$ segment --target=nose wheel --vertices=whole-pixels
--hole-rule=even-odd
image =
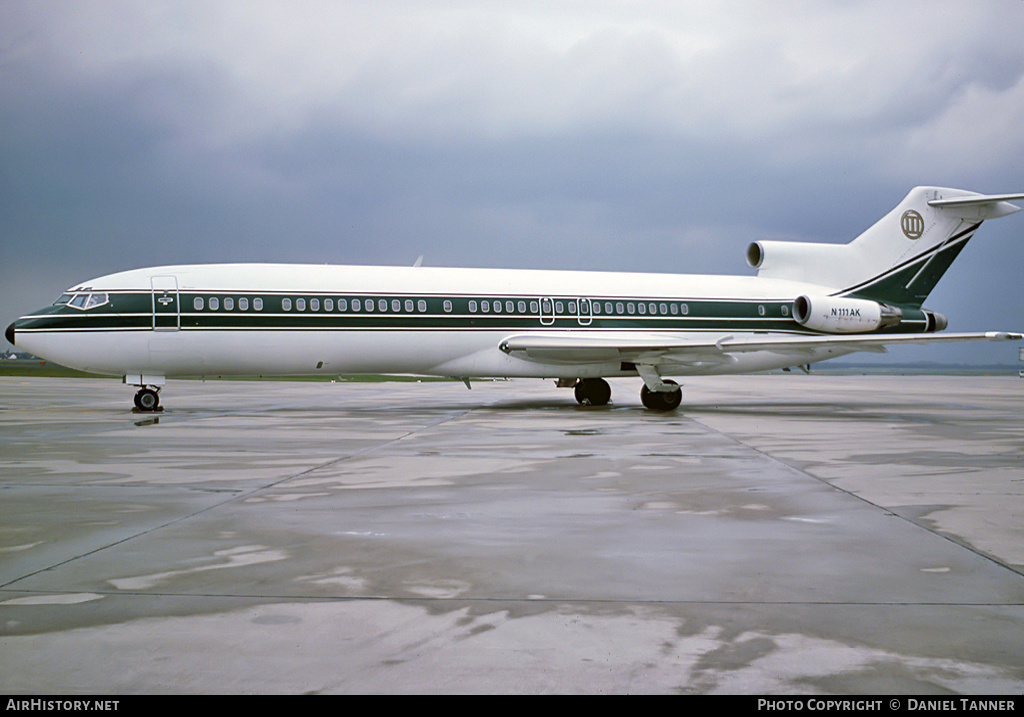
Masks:
[[[137,411],[147,413],[163,411],[163,409],[160,405],[158,391],[148,387],[144,387],[135,394],[134,403]]]

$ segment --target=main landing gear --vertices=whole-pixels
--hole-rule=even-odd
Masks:
[[[603,406],[610,401],[611,391],[609,384],[603,378],[582,378],[577,380],[574,386],[574,394],[577,401],[580,405]]]
[[[672,411],[680,406],[682,398],[682,390],[672,379],[661,379],[660,383],[662,390],[655,390],[649,389],[645,382],[641,389],[641,401],[646,408],[657,411]],[[610,402],[611,390],[607,381],[601,378],[580,378],[573,384],[575,398],[580,405],[603,406]]]
[[[649,389],[645,383],[641,389],[641,401],[646,408],[659,411],[671,411],[676,409],[681,404],[682,396],[682,390],[676,383],[670,379],[663,379],[661,383],[675,387],[668,391],[656,391]]]

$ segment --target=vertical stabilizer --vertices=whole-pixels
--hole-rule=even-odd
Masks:
[[[833,288],[832,295],[855,297],[919,308],[984,220],[1008,215],[1018,211],[1008,200],[1024,198],[1024,194],[982,195],[963,190],[934,187],[916,187],[890,212],[847,245],[807,244],[788,242],[755,242],[748,250],[748,261],[759,270],[757,275],[810,282]]]
[[[928,203],[946,197],[967,194],[961,190],[917,186],[897,207],[850,243],[864,267],[863,278],[844,287],[843,294],[912,306],[920,306],[981,224],[983,217],[966,217]]]

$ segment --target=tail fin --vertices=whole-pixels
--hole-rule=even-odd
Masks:
[[[831,294],[871,299],[880,302],[919,307],[985,219],[997,218],[1019,211],[1007,200],[1024,198],[1024,194],[982,195],[962,190],[931,187],[917,187],[912,190],[899,205],[850,243],[842,245],[783,242],[757,242],[748,248],[748,261],[759,270],[757,275],[803,281],[829,287]]]

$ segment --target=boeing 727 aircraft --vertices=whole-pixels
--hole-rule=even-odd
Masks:
[[[983,221],[1019,211],[1009,200],[1024,199],[1022,194],[985,195],[954,189],[918,186],[888,214],[848,244],[761,241],[749,244],[746,257],[757,276],[718,276],[521,270],[248,264],[162,266],[111,274],[69,288],[54,304],[16,320],[6,329],[6,339],[20,348],[60,364],[90,372],[123,376],[124,383],[136,386],[135,407],[141,411],[160,411],[159,392],[168,377],[190,376],[394,373],[462,378],[503,377],[554,378],[563,386],[573,386],[580,404],[605,405],[611,397],[607,376],[640,376],[642,404],[653,410],[673,410],[681,404],[681,389],[671,376],[733,374],[804,365],[859,351],[886,352],[886,345],[943,341],[1022,340],[1021,333],[941,334],[948,321],[922,303]]]

